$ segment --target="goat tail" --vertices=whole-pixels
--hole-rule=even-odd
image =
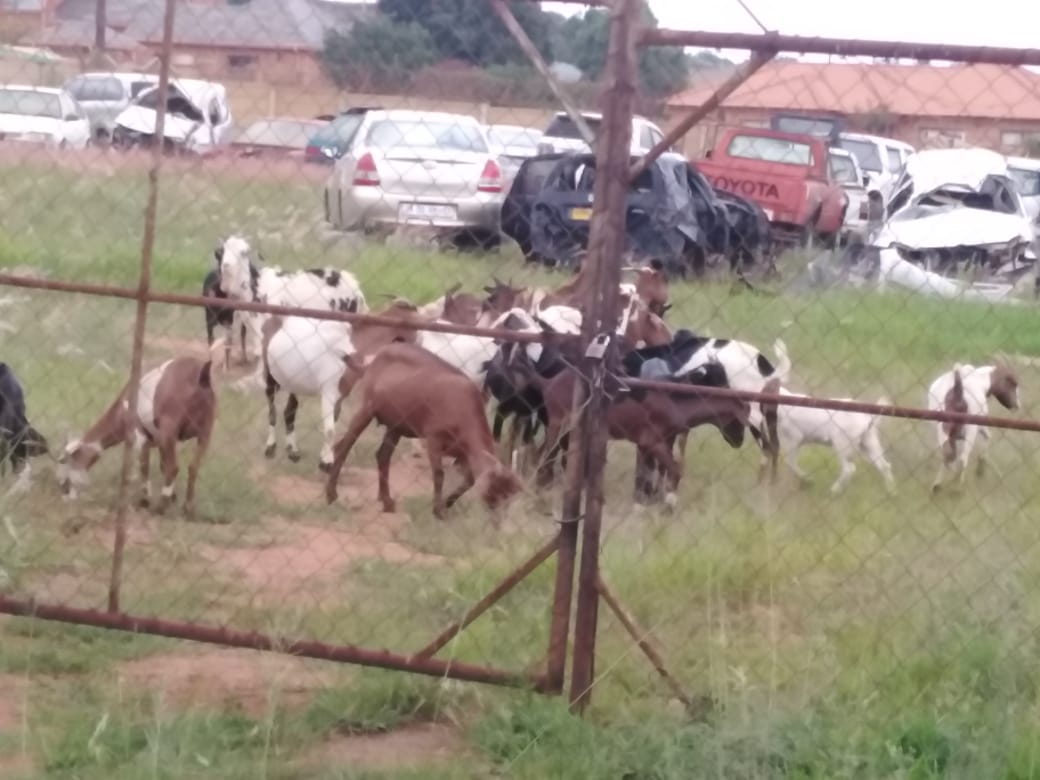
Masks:
[[[207,360],[203,365],[200,371],[198,381],[198,386],[202,388],[212,389],[213,385],[212,376],[212,360]]]
[[[782,382],[786,381],[791,368],[791,362],[788,355],[786,345],[782,339],[778,338],[774,343],[774,351],[778,360],[776,371],[774,376]]]

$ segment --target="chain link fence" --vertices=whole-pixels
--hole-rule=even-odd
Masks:
[[[2,427],[5,452],[0,540],[0,612],[560,694],[579,710],[592,700],[610,722],[671,723],[686,736],[679,760],[719,760],[720,776],[889,776],[902,771],[1012,773],[1035,742],[1030,649],[1035,641],[1032,396],[1039,347],[1033,334],[1040,171],[1040,56],[1037,52],[659,31],[634,1],[563,18],[528,3],[135,3],[63,3],[36,22],[6,8],[0,79]],[[640,770],[605,744],[590,777]],[[746,61],[683,53],[681,45],[752,52]],[[145,647],[133,668],[173,665],[178,656]],[[557,737],[534,727],[508,762]],[[9,620],[0,629],[16,649],[27,623]],[[776,57],[784,52],[839,56],[840,62]],[[713,754],[689,720],[712,725]]]

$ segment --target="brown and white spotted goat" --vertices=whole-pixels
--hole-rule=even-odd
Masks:
[[[195,507],[195,489],[199,467],[208,447],[216,415],[217,404],[211,376],[212,363],[191,357],[179,357],[167,361],[141,377],[137,395],[136,419],[129,416],[129,385],[125,386],[116,399],[96,422],[81,437],[67,444],[59,460],[58,479],[63,494],[71,500],[87,482],[87,472],[97,463],[103,451],[124,442],[129,433],[134,437],[134,446],[138,450],[142,492],[139,504],[146,508],[150,501],[150,455],[153,448],[159,451],[163,480],[160,500],[154,509],[161,514],[175,499],[175,483],[179,470],[176,451],[178,443],[196,439],[195,452],[189,464],[184,510],[186,515],[193,516]]]
[[[928,408],[933,411],[939,410],[977,415],[988,415],[988,398],[994,398],[1007,409],[1015,410],[1019,408],[1018,379],[1014,371],[1006,365],[995,365],[979,367],[957,364],[953,370],[942,375],[933,382],[928,391]],[[989,428],[958,422],[937,422],[937,436],[941,459],[939,470],[932,487],[933,492],[938,491],[951,468],[958,471],[958,482],[963,483],[971,456],[978,440],[977,476],[982,476],[986,465],[985,448],[990,436]]]

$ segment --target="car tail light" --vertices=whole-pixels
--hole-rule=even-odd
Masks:
[[[502,172],[498,163],[490,158],[485,165],[478,183],[478,191],[489,193],[498,193],[502,191]]]
[[[356,186],[378,186],[380,182],[379,174],[374,159],[370,153],[365,153],[358,161],[355,172],[353,183]]]
[[[321,151],[319,147],[315,145],[307,145],[305,149],[305,156],[310,157],[317,157],[321,156]]]

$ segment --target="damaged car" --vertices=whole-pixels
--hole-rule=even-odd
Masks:
[[[721,199],[704,177],[681,156],[670,152],[655,160],[630,186],[626,212],[627,252],[635,263],[660,260],[672,273],[703,272],[711,257],[728,256],[733,263],[752,257],[760,243],[764,214],[742,198]],[[550,154],[527,158],[517,174],[502,209],[502,232],[518,243],[527,260],[553,266],[578,267],[587,248],[592,214],[596,169],[594,154]],[[743,230],[748,239],[734,238]]]
[[[890,275],[901,263],[912,264],[925,273],[951,278],[970,275],[973,279],[1014,283],[1036,263],[1035,236],[1021,197],[1003,156],[983,148],[924,150],[911,156],[895,185],[885,211],[886,220],[870,241],[870,246],[877,251],[882,273]],[[917,278],[918,274],[909,274],[907,278]]]
[[[225,87],[218,83],[194,79],[172,79],[168,86],[163,134],[165,148],[205,154],[228,142],[232,125],[232,116]],[[124,148],[138,146],[150,146],[155,140],[157,112],[159,101],[159,86],[143,90],[116,118],[112,138],[113,146]]]

